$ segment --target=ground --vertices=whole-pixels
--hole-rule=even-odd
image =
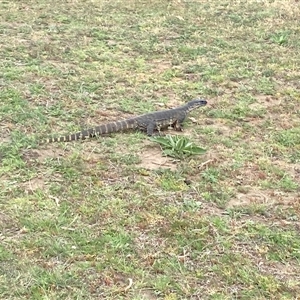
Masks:
[[[300,294],[300,109],[300,29],[300,2],[287,0],[259,1],[50,1],[8,1],[0,3],[0,66],[0,165],[0,299],[297,299]],[[208,106],[193,111],[186,120],[183,133],[170,131],[166,134],[181,134],[206,150],[205,154],[178,159],[163,156],[160,147],[141,132],[124,132],[72,143],[40,144],[43,138],[70,133],[96,125],[158,110],[172,108],[199,97],[208,100]]]

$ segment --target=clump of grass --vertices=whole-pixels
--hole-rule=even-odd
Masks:
[[[280,32],[276,33],[271,36],[271,40],[272,42],[277,44],[280,45],[286,45],[288,42],[289,37],[288,33],[284,32]]]
[[[180,136],[174,136],[168,135],[164,137],[160,136],[151,137],[150,140],[160,144],[163,150],[163,155],[181,159],[193,155],[198,155],[203,154],[207,151],[206,150],[196,145],[192,142],[186,137]]]

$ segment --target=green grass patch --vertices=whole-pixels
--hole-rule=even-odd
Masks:
[[[299,49],[300,8],[296,2],[287,0],[238,2],[213,0],[208,2],[167,1],[55,1],[30,1],[25,3],[9,1],[0,4],[0,14],[3,18],[0,28],[0,183],[0,299],[7,299],[241,299],[296,299],[299,294],[299,204],[300,194]],[[208,101],[207,106],[190,113],[183,126],[184,132],[179,136],[172,130],[165,136],[149,139],[144,133],[127,131],[78,142],[42,145],[39,140],[52,136],[58,136],[117,120],[174,107],[200,97]]]

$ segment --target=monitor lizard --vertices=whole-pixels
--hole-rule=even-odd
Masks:
[[[153,112],[123,120],[116,121],[101,125],[85,130],[79,132],[58,137],[51,137],[41,142],[43,143],[62,142],[66,142],[86,139],[92,137],[122,131],[129,129],[138,129],[146,132],[148,136],[152,136],[155,130],[159,131],[164,128],[171,127],[178,131],[181,131],[183,122],[189,112],[194,109],[203,106],[207,104],[206,100],[199,99],[195,99],[183,105],[173,109],[171,109]]]

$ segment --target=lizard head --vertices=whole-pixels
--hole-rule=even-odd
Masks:
[[[202,99],[196,99],[192,100],[186,104],[188,107],[188,111],[190,111],[194,109],[199,107],[204,106],[207,104],[207,101]]]

